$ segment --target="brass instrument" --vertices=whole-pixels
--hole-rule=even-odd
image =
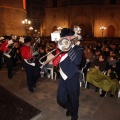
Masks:
[[[39,59],[40,64],[41,64],[43,65],[39,68],[42,68],[48,63],[59,55],[63,52],[66,52],[70,50],[72,45],[72,42],[66,38],[61,38],[58,42],[58,46],[56,46],[62,51],[60,52],[54,56],[54,57],[47,61],[43,63],[40,61],[47,56],[55,51],[57,51],[55,50],[58,48],[54,49]]]
[[[81,32],[81,30],[79,26],[74,26],[74,29],[75,33],[71,40],[70,40],[65,37],[64,37],[57,41],[59,42],[57,42],[58,46],[57,47],[62,51],[60,52],[54,56],[54,57],[47,61],[43,63],[40,61],[47,56],[57,50],[55,49],[54,49],[39,59],[40,64],[41,64],[43,65],[39,68],[42,68],[48,63],[59,55],[63,52],[68,52],[71,48],[73,44],[79,44],[73,41],[77,40],[77,41],[81,39],[80,35],[79,35]]]
[[[35,41],[31,47],[31,51],[33,58],[29,60],[26,61],[29,63],[34,63],[39,54],[38,51],[37,49],[36,51],[36,45],[38,44],[39,40],[38,38],[36,41],[35,39]]]

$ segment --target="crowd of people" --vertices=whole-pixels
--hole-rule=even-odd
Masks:
[[[96,41],[96,44],[93,45],[89,44],[90,45],[82,44],[81,42],[80,46],[84,48],[84,53],[81,65],[78,67],[81,69],[86,65],[84,64],[88,64],[87,68],[94,68],[98,69],[102,72],[104,71],[108,71],[109,72],[111,77],[119,80],[120,78],[120,73],[119,75],[120,67],[120,48],[119,41],[107,40],[109,41]],[[0,37],[0,69],[2,69],[2,64],[7,64],[8,70],[8,77],[10,80],[13,76],[12,71],[14,65],[15,67],[17,62],[21,62],[22,68],[26,66],[24,64],[22,61],[23,59],[21,53],[21,48],[26,44],[25,42],[20,40],[20,37],[14,39],[10,36],[3,36],[5,37]],[[46,64],[40,71],[42,77],[46,76],[49,78],[50,78],[50,74],[47,68],[52,68],[53,66],[52,60],[48,60],[55,57],[55,52],[52,53],[46,56],[45,55],[51,51],[52,50],[56,48],[56,43],[49,40],[40,40],[36,42],[36,40],[41,39],[39,38],[31,38],[30,45],[30,51],[32,48],[35,41],[36,43],[34,47],[35,50],[38,51],[38,57],[36,58],[43,58],[40,60],[41,62]],[[59,71],[57,70],[58,75],[59,77]],[[102,63],[100,59],[104,59],[102,61]],[[50,61],[47,63],[45,63],[46,61]],[[10,57],[9,55],[5,53],[9,53]],[[56,67],[53,68],[56,70]],[[44,58],[41,57],[45,56]],[[86,70],[85,73],[86,75]],[[89,88],[89,83],[88,86]],[[116,73],[116,77],[115,75]]]
[[[111,92],[110,96],[113,97],[119,88],[119,84],[120,76],[119,72],[120,70],[120,48],[119,43],[116,43],[116,41],[110,41],[106,42],[102,41],[103,42],[98,41],[94,49],[93,48],[91,45],[86,47],[85,50],[85,55],[86,61],[88,65],[86,69],[87,69],[86,74],[86,81],[88,82],[88,86],[87,86],[89,89],[89,83],[95,86],[96,87],[95,91],[98,92],[100,87],[102,90],[102,94],[100,96],[102,97],[106,95],[106,92]]]
[[[111,92],[111,97],[113,97],[118,89],[119,89],[120,71],[120,48],[119,41],[110,40],[106,41],[96,41],[96,44],[92,45],[91,44],[87,45],[82,42],[81,40],[81,44],[72,46],[70,50],[66,52],[63,52],[59,55],[53,59],[56,54],[55,52],[49,52],[56,48],[57,44],[57,43],[50,40],[42,40],[38,37],[33,38],[28,36],[22,37],[18,37],[15,39],[12,38],[12,36],[3,36],[5,37],[0,37],[0,69],[2,69],[4,63],[5,65],[6,63],[8,71],[7,75],[10,80],[13,76],[12,72],[14,67],[19,63],[21,63],[21,68],[25,67],[24,68],[26,73],[27,78],[27,82],[28,88],[30,92],[34,92],[34,87],[36,87],[36,84],[39,77],[43,77],[48,76],[46,77],[50,78],[50,73],[48,69],[49,68],[54,68],[54,69],[57,73],[60,79],[59,81],[59,85],[58,89],[57,96],[58,103],[62,106],[67,109],[66,116],[72,116],[72,120],[77,120],[78,116],[77,117],[79,102],[79,93],[80,89],[79,82],[79,72],[86,64],[86,67],[84,71],[86,79],[88,83],[87,87],[89,88],[91,84],[95,86],[95,91],[97,92],[101,87],[102,91],[101,97],[105,96],[106,92]],[[68,29],[63,29],[63,34],[61,34],[61,37],[65,37],[69,40],[71,40],[71,36],[73,36],[74,32]],[[60,52],[61,51],[57,49],[57,53],[58,51]],[[42,68],[40,67],[44,64]]]

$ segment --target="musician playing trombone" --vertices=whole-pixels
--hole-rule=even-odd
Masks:
[[[63,52],[53,60],[53,65],[56,66],[60,65],[59,66],[60,77],[59,82],[57,94],[57,100],[60,105],[64,108],[67,109],[66,114],[66,116],[71,116],[71,120],[77,120],[78,118],[79,99],[80,88],[79,79],[79,66],[81,62],[83,54],[83,48],[75,44],[78,43],[78,39],[76,42],[75,33],[73,30],[67,28],[63,28],[60,34],[61,38],[66,39],[68,39],[69,42],[70,40],[72,44],[70,50],[66,52]],[[61,50],[56,50],[59,51]]]

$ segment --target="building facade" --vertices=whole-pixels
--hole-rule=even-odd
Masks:
[[[66,27],[69,28],[73,28],[75,24],[76,25],[80,26],[82,30],[81,31],[82,36],[86,36],[103,37],[120,37],[120,14],[119,16],[120,10],[120,0],[47,0],[47,2],[45,12],[45,21],[43,27],[43,31],[45,36],[49,36],[51,32],[55,31],[58,27],[62,27],[62,28]],[[106,29],[100,29],[103,25]]]
[[[37,31],[35,32],[40,32],[40,27],[42,30],[43,21],[45,13],[44,12],[46,0],[28,0],[26,1],[27,3],[27,18],[31,20],[33,29],[34,31],[33,32],[34,32]]]
[[[22,23],[22,19],[23,21],[26,17],[26,4],[25,0],[0,0],[0,16],[1,14],[0,18],[1,16],[0,21],[0,36],[7,35],[15,34],[16,35],[24,35],[26,34],[25,27]]]

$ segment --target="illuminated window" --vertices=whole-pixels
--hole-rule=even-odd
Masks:
[[[23,9],[26,9],[26,0],[23,0]]]

